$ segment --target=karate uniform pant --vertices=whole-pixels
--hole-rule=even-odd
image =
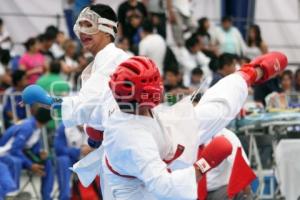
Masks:
[[[224,186],[214,191],[208,192],[207,200],[229,200],[228,196],[227,195],[227,186]],[[245,196],[244,195],[241,191],[240,193],[236,195],[233,199],[234,200],[252,200],[254,199],[252,195],[252,194]]]

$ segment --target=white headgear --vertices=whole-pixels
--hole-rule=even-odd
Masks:
[[[113,28],[117,28],[117,22],[115,22],[113,21],[102,17],[95,12],[90,9],[90,7],[86,7],[86,8],[82,10],[78,18],[77,19],[73,29],[78,38],[79,36],[79,32],[91,35],[96,34],[99,30],[103,32],[107,33],[111,35],[115,38],[116,33]],[[85,27],[79,24],[83,21],[87,21],[90,22],[92,26],[88,27]],[[108,27],[111,26],[113,27]]]

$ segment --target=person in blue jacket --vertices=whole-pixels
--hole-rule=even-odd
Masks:
[[[59,189],[59,200],[69,200],[71,196],[71,189],[70,185],[71,171],[69,168],[76,162],[80,159],[80,156],[84,156],[93,150],[87,144],[87,136],[84,132],[82,128],[77,126],[66,128],[62,123],[57,130],[54,142],[54,146],[56,154],[57,168],[56,170],[57,174]]]
[[[51,161],[48,157],[47,153],[41,149],[41,145],[40,141],[41,137],[41,129],[51,118],[50,111],[44,108],[39,108],[33,107],[32,112],[33,116],[29,117],[28,119],[24,120],[17,124],[12,126],[4,132],[3,136],[0,140],[0,147],[4,148],[9,155],[16,157],[21,160],[23,168],[30,170],[41,177],[42,181],[41,187],[41,191],[42,199],[45,200],[51,199],[51,193],[53,188],[54,178]]]

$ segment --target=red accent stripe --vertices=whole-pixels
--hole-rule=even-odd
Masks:
[[[169,164],[175,160],[179,157],[181,156],[184,151],[185,147],[182,145],[178,144],[177,147],[176,151],[173,157],[174,158],[172,158],[168,160],[164,160],[166,159],[162,160],[167,164]]]
[[[126,178],[130,178],[131,179],[136,178],[136,177],[128,175],[123,175],[114,170],[111,165],[110,165],[108,160],[106,156],[105,155],[105,160],[106,164],[110,171],[116,175]]]
[[[179,157],[181,156],[184,151],[185,147],[182,145],[178,144],[177,147],[176,151],[172,159],[168,160],[162,160],[167,164],[169,164]],[[111,172],[118,176],[120,176],[126,178],[132,178],[130,179],[136,178],[136,177],[128,175],[123,175],[114,170],[111,165],[110,165],[108,160],[106,156],[105,157],[105,161],[108,168]],[[167,170],[170,174],[172,172],[171,169],[167,168]]]

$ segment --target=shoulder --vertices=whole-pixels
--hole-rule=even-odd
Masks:
[[[27,136],[30,136],[32,133],[34,129],[35,125],[34,122],[35,124],[35,120],[32,116],[32,118],[27,119],[20,122],[21,123],[16,126],[18,126],[17,130],[18,130],[20,134]]]
[[[235,133],[225,128],[225,129],[222,130],[221,134],[225,136],[231,143],[233,146],[237,147],[241,146],[241,143],[239,139]]]

